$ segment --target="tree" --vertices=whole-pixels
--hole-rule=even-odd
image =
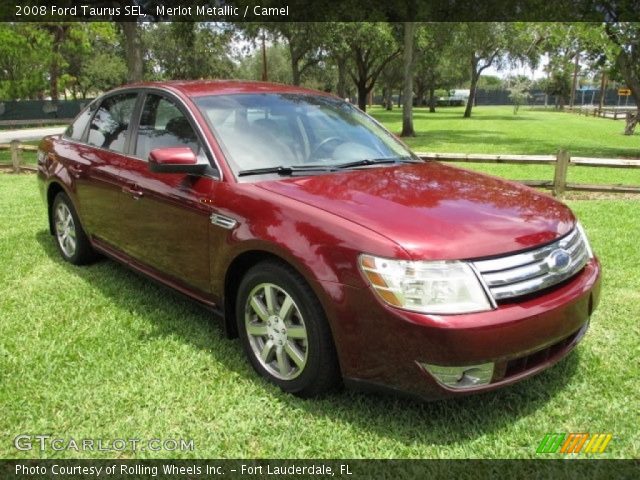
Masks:
[[[413,59],[416,24],[413,22],[404,22],[403,27],[403,34],[404,38],[403,47],[403,111],[402,117],[403,121],[401,136],[415,136],[412,113],[413,101]]]
[[[32,24],[24,23],[5,23],[0,25],[0,98],[8,99],[34,98],[42,95],[46,88],[49,63],[49,55],[51,38],[46,32]]]
[[[436,102],[435,90],[440,88],[448,90],[462,84],[468,80],[469,76],[468,70],[460,67],[464,62],[465,58],[455,44],[454,39],[455,28],[451,26],[456,24],[430,23],[419,25],[417,30],[416,41],[416,63],[414,71],[414,81],[417,101],[421,104],[426,93],[429,93],[429,106],[430,112],[435,112]]]
[[[269,80],[274,82],[290,84],[292,75],[288,56],[289,52],[287,47],[278,42],[274,42],[266,46],[266,56],[269,67]],[[254,49],[249,52],[245,52],[238,60],[234,75],[237,78],[251,80],[260,80],[262,75],[262,53],[260,49]]]
[[[146,62],[151,68],[154,78],[163,79],[180,79],[225,78],[231,76],[234,66],[229,54],[232,35],[230,30],[219,24],[209,23],[175,22],[155,24],[143,31],[143,42],[147,47]]]
[[[337,72],[336,92],[339,97],[345,99],[348,95],[348,83],[349,69],[352,65],[352,54],[349,41],[349,23],[334,22],[327,23],[324,37],[325,41],[324,49],[326,53],[325,56],[328,62],[332,63],[335,67]]]
[[[624,134],[627,135],[633,135],[636,127],[640,120],[640,23],[623,22],[605,23],[604,30],[609,43],[605,45],[609,57],[613,60],[616,68],[625,81],[626,85],[631,91],[632,96],[637,106],[637,110],[635,114],[628,113]]]
[[[323,52],[322,47],[323,43],[324,23],[304,22],[274,22],[266,24],[265,28],[269,30],[274,34],[284,39],[289,50],[289,54],[292,76],[292,83],[295,85],[300,85],[304,74],[310,69],[318,64],[323,59]]]
[[[518,112],[520,106],[526,102],[531,83],[527,77],[519,76],[514,76],[507,79],[507,88],[509,92],[509,97],[513,103],[513,112],[515,116]]]
[[[625,135],[632,135],[637,124],[640,120],[640,23],[617,21],[626,13],[624,3],[604,2],[601,7],[605,11],[608,22],[600,24],[566,24],[555,28],[564,30],[568,42],[577,45],[576,51],[584,56],[585,60],[598,70],[606,73],[610,78],[622,80],[629,89],[638,109],[635,114],[628,114],[624,131]]]
[[[74,23],[68,33],[67,40],[62,46],[61,53],[66,63],[66,69],[61,78],[61,85],[65,91],[69,90],[74,98],[80,97],[85,98],[90,94],[94,94],[111,89],[126,82],[127,76],[127,68],[124,59],[124,50],[121,37],[113,23],[109,22],[88,22],[84,23]]]
[[[61,70],[66,67],[61,52],[62,46],[66,39],[68,32],[71,27],[68,23],[54,22],[46,22],[37,25],[51,35],[49,58],[49,90],[51,99],[55,102],[59,100],[59,79],[61,74]]]
[[[349,37],[348,41],[355,66],[354,71],[349,74],[357,87],[358,105],[361,110],[366,111],[367,97],[373,89],[378,78],[387,64],[399,55],[401,50],[397,42],[391,27],[388,23],[347,23],[344,31]]]
[[[136,22],[128,22],[117,22],[122,30],[125,41],[125,54],[128,73],[127,82],[140,82],[143,78],[144,67],[143,60],[143,48],[141,26]]]
[[[498,64],[498,66],[508,58],[513,62],[524,61],[535,62],[537,58],[536,45],[540,42],[540,38],[535,27],[524,23],[485,23],[477,22],[475,23],[462,23],[457,29],[457,41],[463,51],[467,52],[468,63],[470,71],[470,93],[464,113],[464,118],[470,118],[476,96],[478,81],[483,71],[493,65]]]
[[[545,93],[556,96],[556,104],[561,110],[573,95],[575,84],[572,79],[576,79],[579,72],[579,59],[582,50],[580,29],[579,25],[567,23],[553,23],[542,25],[540,30],[542,38],[541,45],[541,50],[547,54],[549,60],[546,67],[549,77]]]
[[[385,67],[381,73],[378,82],[382,90],[382,104],[385,109],[391,111],[394,103],[393,99],[394,95],[394,91],[398,91],[398,99],[402,98],[403,78],[403,59],[398,56],[389,62]]]

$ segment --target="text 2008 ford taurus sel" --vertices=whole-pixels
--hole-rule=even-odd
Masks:
[[[370,117],[332,95],[295,87],[262,83],[197,81],[140,84],[112,90],[87,106],[63,135],[44,138],[38,156],[39,184],[48,209],[50,226],[62,256],[71,263],[83,265],[102,252],[222,313],[227,333],[239,336],[254,370],[284,390],[304,397],[319,394],[339,385],[384,387],[432,399],[494,389],[533,375],[563,358],[582,338],[598,300],[600,266],[580,225],[566,206],[525,186],[433,162],[423,162]]]

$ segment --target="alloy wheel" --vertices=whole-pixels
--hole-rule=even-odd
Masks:
[[[71,257],[75,254],[77,245],[77,239],[75,223],[71,212],[68,206],[64,203],[59,203],[55,212],[55,224],[56,236],[61,249],[66,257]]]
[[[304,370],[308,357],[307,331],[303,317],[293,298],[282,288],[272,283],[261,283],[252,289],[247,299],[245,307],[245,325],[250,347],[256,359],[271,375],[282,380],[291,380],[299,376]]]

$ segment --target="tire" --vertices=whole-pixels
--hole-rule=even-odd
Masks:
[[[65,193],[61,192],[56,195],[52,206],[51,213],[54,233],[57,248],[64,260],[75,265],[81,265],[93,262],[98,256],[92,247],[86,234],[83,229],[73,204],[68,196]]]
[[[249,361],[259,374],[285,391],[303,398],[319,396],[332,390],[339,385],[340,375],[336,352],[329,326],[322,308],[316,296],[305,280],[292,268],[275,261],[265,261],[256,265],[249,270],[241,281],[236,302],[236,316],[239,334]]]

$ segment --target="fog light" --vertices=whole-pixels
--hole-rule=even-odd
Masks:
[[[421,363],[419,364],[441,384],[449,388],[458,389],[470,388],[489,384],[493,375],[494,366],[493,361],[485,364],[450,367],[452,366],[444,366]]]

